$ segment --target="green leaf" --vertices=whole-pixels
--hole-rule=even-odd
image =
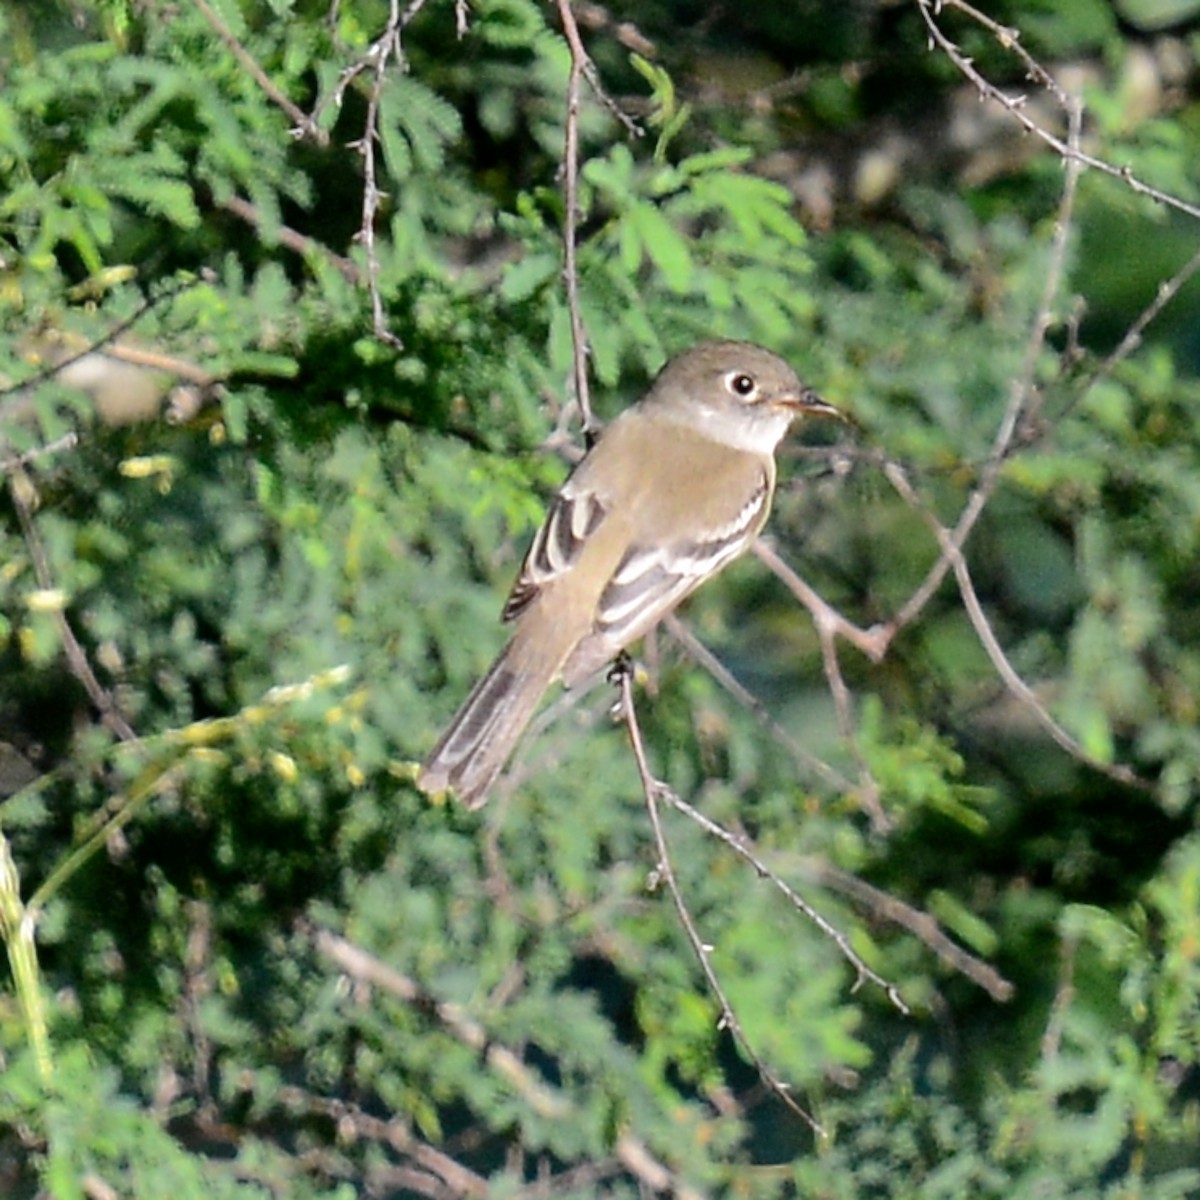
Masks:
[[[693,275],[693,263],[687,242],[655,206],[642,202],[631,209],[625,220],[636,229],[642,248],[662,273],[668,286],[678,294],[688,291]]]
[[[411,146],[413,158],[420,169],[427,172],[437,172],[445,165],[447,147],[462,135],[461,119],[455,108],[429,88],[407,75],[392,75],[383,90],[380,105],[381,132],[388,127],[403,134]],[[395,169],[406,174],[410,166],[400,156]]]
[[[555,255],[544,253],[533,253],[505,267],[500,286],[501,294],[505,300],[515,303],[525,300],[554,277],[560,266],[560,259]]]
[[[471,33],[479,36],[490,45],[500,48],[526,48],[536,35],[545,28],[540,8],[530,0],[481,0],[473,6],[475,15],[470,24]]]

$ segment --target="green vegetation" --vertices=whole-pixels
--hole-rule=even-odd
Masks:
[[[0,8],[0,929],[11,970],[0,989],[0,1195],[82,1198],[573,1196],[1179,1199],[1200,1193],[1200,327],[1190,261],[1200,223],[1200,4],[997,3],[995,28],[964,5],[767,3],[740,15],[682,1],[576,6],[592,65],[579,83],[577,280],[595,407],[605,417],[636,397],[668,354],[703,336],[747,337],[776,349],[856,423],[812,432],[783,457],[773,548],[834,610],[816,624],[769,560],[749,557],[706,588],[648,648],[637,712],[657,778],[727,832],[727,841],[660,803],[679,891],[750,1049],[822,1129],[796,1115],[737,1045],[664,883],[641,782],[608,686],[554,706],[481,814],[417,794],[414,766],[500,645],[503,593],[580,436],[563,246],[571,53],[556,3],[49,0]],[[736,852],[741,845],[845,938],[840,945]],[[1084,99],[1083,132],[1072,135],[1058,83]],[[961,559],[945,533],[972,517]]]

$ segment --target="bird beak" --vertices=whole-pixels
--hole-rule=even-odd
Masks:
[[[837,408],[818,395],[816,391],[810,388],[805,388],[799,392],[783,392],[774,399],[777,407],[790,409],[799,414],[828,417],[843,421],[847,420],[846,416]]]

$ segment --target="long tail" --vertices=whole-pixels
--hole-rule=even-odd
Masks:
[[[476,685],[425,762],[417,779],[418,787],[430,795],[452,790],[468,808],[475,809],[484,805],[490,787],[508,759],[532,717],[556,669],[538,663],[527,669],[512,664],[512,641]]]

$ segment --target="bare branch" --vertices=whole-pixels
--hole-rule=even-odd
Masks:
[[[337,254],[321,242],[286,226],[280,226],[276,234],[280,244],[306,258],[320,258],[329,263],[351,284],[362,284],[363,275],[357,264],[345,257]],[[257,230],[261,230],[262,218],[256,206],[238,196],[232,196],[220,202],[220,206]]]
[[[375,40],[361,61],[373,76],[367,100],[367,110],[362,137],[353,145],[360,153],[363,164],[363,187],[360,226],[357,237],[365,252],[367,268],[366,273],[372,312],[373,332],[380,341],[397,349],[403,345],[388,326],[379,282],[381,270],[376,239],[375,221],[384,197],[377,184],[377,151],[380,141],[379,117],[388,66],[392,59],[402,60],[402,51],[400,33],[405,14],[400,11],[397,0],[390,0],[390,18],[383,34]],[[419,9],[423,0],[415,0],[414,9]]]
[[[321,1114],[336,1123],[339,1141],[357,1140],[377,1142],[409,1157],[442,1184],[442,1188],[424,1189],[428,1195],[470,1198],[486,1196],[489,1190],[488,1181],[450,1156],[416,1137],[406,1121],[396,1118],[384,1119],[363,1111],[359,1106],[340,1098],[320,1096],[294,1085],[282,1085],[274,1095],[277,1102],[288,1109],[304,1114]]]
[[[585,439],[589,444],[597,435],[599,427],[591,406],[588,366],[590,348],[580,306],[577,248],[579,216],[579,130],[581,80],[586,79],[595,95],[624,126],[630,136],[639,137],[643,130],[608,95],[602,86],[594,65],[583,44],[570,0],[557,0],[557,9],[570,53],[571,66],[567,84],[563,172],[564,209],[563,242],[564,265],[563,272],[572,338],[573,362],[573,389]]]
[[[666,785],[656,779],[650,771],[633,700],[633,674],[626,660],[620,660],[613,670],[613,678],[620,691],[620,711],[628,729],[656,845],[657,863],[654,874],[666,887],[683,929],[721,1013],[719,1028],[728,1030],[755,1068],[765,1086],[820,1136],[825,1136],[825,1131],[809,1113],[797,1103],[786,1084],[778,1077],[757,1052],[743,1029],[711,960],[712,947],[703,941],[694,923],[675,876],[658,805],[661,798],[675,805],[678,800]]]
[[[877,625],[865,630],[851,623],[820,597],[777,553],[768,540],[759,537],[752,546],[752,551],[785,585],[793,595],[810,613],[818,630],[842,636],[875,663],[882,662],[894,632],[890,626]]]
[[[293,126],[293,133],[313,140],[319,146],[327,146],[328,134],[318,126],[312,117],[295,104],[278,88],[260,65],[239,41],[206,0],[194,0],[195,6],[235,57],[247,71],[267,97],[287,115]]]
[[[413,0],[402,9],[398,0],[389,0],[389,17],[383,30],[356,60],[343,69],[329,96],[316,108],[310,120],[315,123],[325,105],[331,103],[340,108],[347,88],[360,76],[366,74],[371,76],[363,135],[350,145],[360,154],[363,164],[363,188],[360,223],[356,239],[363,247],[366,259],[366,281],[371,301],[373,333],[382,342],[396,349],[402,348],[402,343],[388,325],[380,287],[381,266],[374,224],[386,195],[378,186],[377,154],[381,141],[379,120],[382,98],[388,71],[393,66],[403,66],[402,32],[425,6],[428,0]]]
[[[433,998],[419,983],[392,968],[358,946],[332,932],[301,920],[297,926],[312,942],[319,953],[357,981],[379,989],[434,1016],[448,1033],[481,1055],[486,1063],[506,1080],[539,1116],[567,1121],[573,1119],[575,1108],[568,1096],[541,1082],[513,1051],[494,1041],[485,1029],[458,1004]],[[635,1134],[627,1131],[617,1137],[614,1152],[620,1163],[652,1191],[672,1191],[683,1200],[699,1200],[699,1195],[682,1183],[668,1167],[661,1163]]]
[[[951,531],[947,530],[921,502],[901,468],[890,463],[884,473],[900,496],[924,517],[942,549],[942,556],[952,567],[969,619],[1000,678],[1012,694],[1030,709],[1039,723],[1057,745],[1084,764],[1117,782],[1146,791],[1155,792],[1154,786],[1127,767],[1103,762],[1087,752],[1081,744],[1057,722],[1011,664],[990,626],[974,587],[965,558]]]
[[[82,346],[77,352],[48,365],[31,375],[0,389],[0,399],[36,386],[57,376],[89,355],[101,351],[116,356],[115,344],[122,335],[132,329],[155,308],[173,299],[204,281],[198,279],[189,279],[172,285],[155,295],[143,299],[133,313],[107,330],[103,336]],[[215,380],[210,376],[201,372],[205,386]],[[178,366],[180,361],[171,358],[170,362]]]
[[[886,832],[893,824],[881,805],[878,785],[858,745],[854,730],[851,696],[842,674],[836,648],[836,638],[839,634],[877,663],[883,658],[894,632],[887,626],[875,626],[865,631],[847,620],[823,599],[789,566],[780,558],[768,541],[761,538],[753,544],[753,552],[788,588],[808,610],[814,621],[822,651],[823,668],[834,703],[840,735],[855,760],[859,773],[859,798],[877,833]]]
[[[957,9],[992,33],[1003,48],[1017,55],[1031,79],[1048,89],[1069,113],[1073,104],[1050,74],[1019,44],[1019,31],[1001,25],[963,0],[917,0],[918,7],[929,31],[931,43],[941,49],[982,96],[999,104],[1028,132],[1056,151],[1064,160],[1078,167],[1089,167],[1121,181],[1134,192],[1194,218],[1200,218],[1200,207],[1144,182],[1135,176],[1127,165],[1117,166],[1082,150],[1076,137],[1065,140],[1037,123],[1025,110],[1024,97],[1010,95],[987,80],[973,63],[942,30],[934,18],[945,8]]]
[[[1095,384],[1111,376],[1117,366],[1140,346],[1143,332],[1160,314],[1186,284],[1200,269],[1200,249],[1172,276],[1159,284],[1154,298],[1137,317],[1126,331],[1119,343],[1084,382],[1070,402],[1058,412],[1059,418],[1067,413],[1084,398]]]
[[[881,789],[858,742],[852,708],[852,697],[841,670],[834,631],[823,623],[818,623],[817,631],[822,651],[823,669],[834,705],[840,736],[856,763],[859,775],[858,800],[870,819],[873,831],[880,836],[894,828],[894,823],[883,808],[880,797]]]
[[[24,466],[44,458],[73,449],[81,442],[80,434],[73,430],[45,445],[0,458],[0,478]],[[0,442],[0,450],[4,448],[4,443]]]
[[[558,8],[571,55],[571,66],[567,86],[563,174],[564,200],[563,248],[564,256],[564,278],[571,329],[573,356],[573,388],[585,439],[589,440],[597,434],[597,426],[591,405],[588,372],[589,345],[580,307],[577,254],[579,143],[580,82],[589,59],[583,46],[569,0],[558,0]]]
[[[47,608],[58,630],[69,669],[84,689],[106,728],[122,741],[137,742],[139,737],[122,714],[112,696],[100,683],[93,670],[83,647],[76,637],[64,611],[65,596],[60,603],[51,604]],[[20,469],[9,480],[9,491],[40,590],[48,595],[55,594],[56,589],[48,557],[32,514],[29,483]]]
[[[537,1114],[544,1117],[563,1117],[571,1104],[565,1097],[535,1078],[534,1073],[510,1050],[492,1041],[485,1029],[458,1004],[435,999],[416,981],[392,968],[353,943],[325,929],[303,926],[319,953],[355,979],[381,989],[406,1003],[431,1012],[443,1027],[462,1043],[483,1054],[489,1065],[508,1081]]]
[[[87,1200],[119,1200],[120,1193],[101,1176],[93,1171],[87,1171],[80,1179],[80,1186]]]
[[[1054,1064],[1059,1056],[1067,1011],[1077,995],[1075,976],[1078,945],[1075,937],[1065,937],[1060,946],[1059,981],[1048,1015],[1046,1026],[1041,1037],[1041,1058],[1048,1064]]]
[[[660,796],[712,836],[721,841],[752,866],[756,873],[773,884],[796,910],[800,912],[834,943],[858,975],[853,990],[857,990],[864,982],[870,982],[881,988],[894,1006],[904,1015],[909,1015],[910,1010],[899,994],[898,988],[867,966],[850,945],[848,937],[831,924],[762,859],[745,836],[735,834],[710,818],[667,788],[660,787]]]
[[[1001,472],[1024,422],[1029,424],[1040,408],[1034,384],[1037,363],[1051,323],[1054,300],[1058,293],[1065,268],[1066,254],[1081,162],[1074,158],[1067,160],[1065,181],[1056,221],[1055,232],[1042,295],[1025,350],[1022,368],[1011,387],[1009,401],[994,438],[990,454],[981,471],[979,480],[949,536],[954,553],[961,550],[998,485]],[[953,562],[953,554],[945,548],[921,584],[887,626],[890,636],[915,620],[941,584]],[[1070,107],[1071,144],[1077,145],[1081,130],[1082,108],[1077,98]]]
[[[580,72],[601,104],[621,123],[630,137],[640,137],[643,133],[641,126],[610,96],[601,83],[594,64],[583,45],[571,0],[556,0],[565,35],[571,51],[573,62],[578,61]],[[618,26],[617,35],[619,41],[628,36],[632,27],[628,25]],[[586,9],[581,15],[587,15]]]
[[[672,614],[663,621],[664,627],[680,645],[686,654],[706,670],[719,685],[755,716],[760,723],[788,752],[801,768],[817,776],[830,786],[840,791],[849,792],[854,785],[846,776],[808,751],[785,729],[775,721],[766,705],[734,677],[717,656],[700,641],[678,614]]]
[[[877,918],[891,922],[905,928],[931,949],[947,965],[975,983],[996,1000],[1002,1002],[1010,999],[1014,991],[1013,985],[988,964],[975,957],[951,940],[941,929],[934,917],[873,886],[860,878],[817,858],[807,857],[800,861],[799,867],[819,884],[846,895]]]

